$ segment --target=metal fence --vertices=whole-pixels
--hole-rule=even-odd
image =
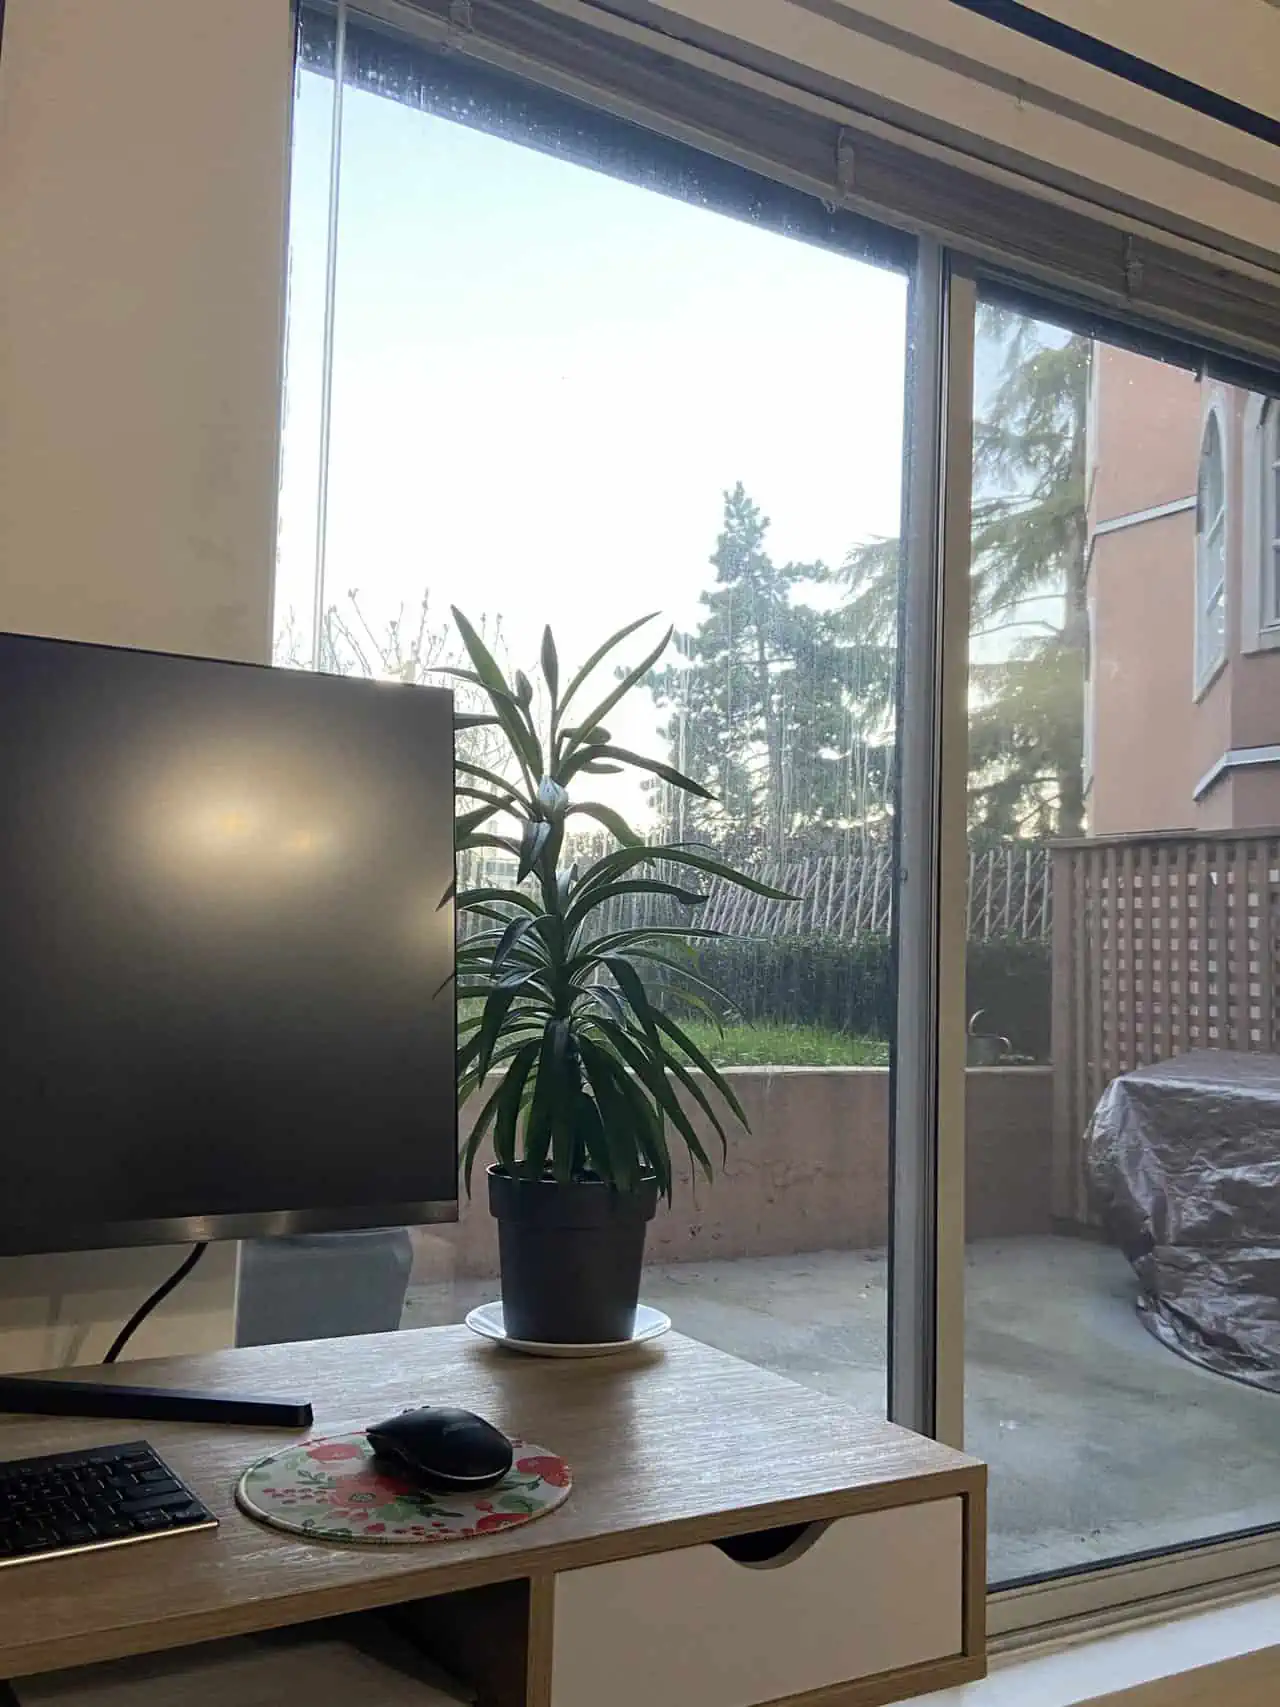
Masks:
[[[662,875],[687,887],[699,887],[709,899],[695,911],[697,924],[739,936],[819,936],[850,940],[869,934],[886,934],[891,927],[894,890],[892,847],[879,843],[869,848],[820,854],[783,861],[759,860],[746,864],[752,875],[796,898],[788,902],[770,901],[721,880],[697,881],[697,874],[678,867],[658,868]],[[1010,843],[970,852],[968,882],[968,932],[970,941],[1004,940],[1047,941],[1052,929],[1051,873],[1048,849],[1042,844]],[[599,928],[612,930],[650,923],[693,922],[694,912],[665,897],[627,896],[614,902],[599,915]],[[460,867],[460,888],[496,882],[510,883],[515,875],[514,863],[490,852]]]

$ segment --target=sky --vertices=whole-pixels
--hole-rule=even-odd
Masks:
[[[650,610],[681,626],[695,625],[727,489],[740,480],[772,521],[768,544],[777,560],[840,562],[852,544],[899,531],[907,286],[903,276],[590,171],[348,87],[344,93],[326,575],[329,602],[355,589],[375,629],[426,592],[441,625],[455,601],[475,623],[500,616],[510,663],[529,667],[549,617],[567,670],[613,630]],[[301,72],[295,121],[286,400],[276,630],[294,610],[307,643],[314,577],[332,81]],[[613,733],[654,750],[658,715],[646,694]]]

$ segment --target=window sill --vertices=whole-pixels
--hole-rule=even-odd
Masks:
[[[1269,625],[1256,630],[1249,638],[1249,643],[1245,650],[1249,654],[1280,650],[1280,625]]]
[[[1280,1699],[1280,1593],[1275,1592],[1132,1628],[1120,1634],[1095,1635],[1069,1644],[1047,1643],[994,1657],[987,1679],[917,1698],[917,1707],[1091,1707],[1249,1707]]]

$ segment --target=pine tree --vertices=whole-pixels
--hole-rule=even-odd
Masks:
[[[974,427],[974,485],[970,622],[976,650],[971,668],[970,823],[973,834],[988,838],[1082,834],[1084,825],[1083,738],[1085,650],[1086,430],[1091,344],[1013,312],[986,306],[979,315],[979,354],[994,371]],[[852,631],[885,643],[896,630],[899,580],[897,540],[877,540],[853,548],[843,568],[850,592],[844,611]]]
[[[710,560],[716,572],[715,586],[700,597],[705,613],[696,630],[677,639],[683,662],[655,674],[650,683],[659,704],[673,711],[665,732],[677,767],[705,782],[718,799],[712,807],[671,802],[681,821],[663,824],[676,839],[699,832],[742,853],[760,850],[779,860],[803,839],[809,845],[838,829],[848,833],[865,795],[882,817],[889,788],[891,762],[884,706],[864,692],[868,649],[848,642],[839,616],[799,598],[804,589],[831,583],[831,572],[820,562],[776,564],[766,547],[768,520],[739,484],[725,495],[722,529]]]

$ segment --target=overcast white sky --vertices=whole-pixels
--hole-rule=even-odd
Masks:
[[[838,562],[852,543],[899,530],[906,279],[350,89],[345,100],[326,583],[331,600],[356,587],[376,622],[429,591],[443,621],[455,601],[475,620],[501,616],[512,662],[528,666],[548,616],[569,667],[608,632],[650,609],[693,625],[721,518],[722,492],[740,479],[771,519],[774,557]],[[290,606],[305,619],[312,601],[331,82],[304,72],[295,122],[289,353],[276,629]],[[643,695],[623,734],[652,746],[655,717]]]

